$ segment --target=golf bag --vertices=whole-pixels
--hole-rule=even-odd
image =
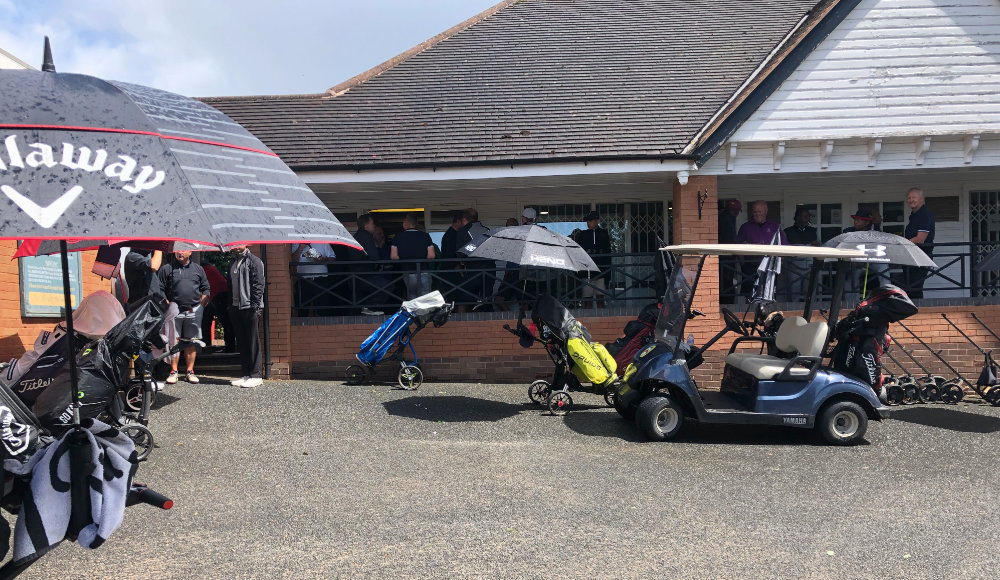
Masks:
[[[614,358],[619,368],[626,366],[631,362],[635,354],[644,346],[653,340],[656,320],[659,312],[659,305],[654,303],[643,308],[636,320],[629,321],[623,329],[624,336],[604,345],[607,350]]]
[[[165,302],[161,296],[155,295],[146,298],[127,316],[96,341],[88,342],[76,355],[76,361],[78,378],[77,391],[81,405],[80,414],[81,419],[96,418],[103,412],[108,411],[119,418],[122,412],[121,403],[117,393],[128,372],[128,360],[138,354],[143,344],[150,342],[157,344],[164,318]],[[69,365],[67,364],[40,388],[27,391],[23,394],[15,392],[30,409],[42,427],[54,435],[63,433],[71,423],[73,398]]]
[[[446,323],[454,307],[453,303],[446,303],[438,290],[425,295],[403,303],[401,309],[391,316],[362,343],[356,356],[357,360],[368,367],[372,367],[381,361],[393,345],[398,342],[401,349],[409,344],[415,332],[410,330],[411,323],[416,322],[418,331],[431,322],[437,328]]]
[[[571,371],[582,382],[588,382],[599,388],[604,387],[616,380],[617,363],[603,344],[593,342],[589,332],[560,302],[550,295],[540,295],[532,311],[532,318],[544,339],[549,334],[560,343],[570,364]]]
[[[831,356],[833,369],[860,379],[868,384],[877,392],[882,387],[881,358],[888,345],[888,324],[905,319],[917,313],[918,309],[903,290],[893,285],[885,285],[866,300],[862,301],[855,310],[850,313],[836,325],[835,332],[837,343]]]

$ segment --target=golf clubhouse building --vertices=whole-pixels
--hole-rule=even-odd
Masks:
[[[973,378],[982,356],[940,317],[944,311],[982,345],[1000,346],[971,315],[1000,330],[1000,302],[996,273],[976,273],[973,265],[1000,244],[1000,5],[994,0],[650,0],[506,0],[383,64],[318,94],[203,98],[242,124],[278,154],[349,228],[361,213],[373,213],[390,236],[405,213],[417,213],[424,229],[438,237],[451,225],[451,212],[473,206],[486,226],[500,226],[530,206],[546,226],[564,233],[583,227],[582,216],[595,209],[613,238],[609,297],[600,303],[576,303],[573,310],[599,342],[610,342],[655,294],[649,275],[659,239],[674,243],[718,242],[719,205],[727,200],[767,201],[770,218],[788,227],[798,206],[810,208],[820,243],[841,232],[859,207],[879,211],[883,230],[901,234],[911,211],[903,201],[910,187],[920,187],[936,220],[935,272],[926,280],[920,313],[906,324]],[[361,317],[350,311],[307,311],[301,303],[290,247],[268,246],[268,350],[271,376],[339,379],[363,341],[385,317]],[[552,370],[542,349],[523,350],[502,327],[517,313],[500,309],[456,314],[446,326],[425,331],[416,340],[428,380],[527,381]],[[694,305],[708,315],[688,324],[700,344],[721,329],[718,261],[710,257]],[[12,322],[25,345],[32,340],[34,319],[10,317],[10,268],[0,271],[0,319],[7,335]],[[723,349],[697,371],[718,373]],[[16,339],[1,338],[2,354],[12,356]]]

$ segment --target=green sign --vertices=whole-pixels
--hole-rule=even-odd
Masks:
[[[19,258],[19,275],[21,302],[21,315],[25,317],[37,317],[62,318],[65,304],[61,259],[58,255]],[[72,305],[74,309],[82,301],[81,256],[75,252],[68,255]]]

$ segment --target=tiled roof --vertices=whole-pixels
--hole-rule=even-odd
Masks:
[[[778,47],[798,30],[813,7],[817,12],[837,2],[808,0],[510,0],[391,61],[324,94],[206,98],[208,102],[248,128],[292,167],[301,170],[616,158],[676,157]]]

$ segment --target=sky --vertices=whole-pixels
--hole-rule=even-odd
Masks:
[[[50,37],[56,70],[146,85],[192,97],[247,95],[318,93],[367,70],[500,2],[498,0],[17,0],[0,0],[0,47],[35,68],[40,68],[44,35]]]

